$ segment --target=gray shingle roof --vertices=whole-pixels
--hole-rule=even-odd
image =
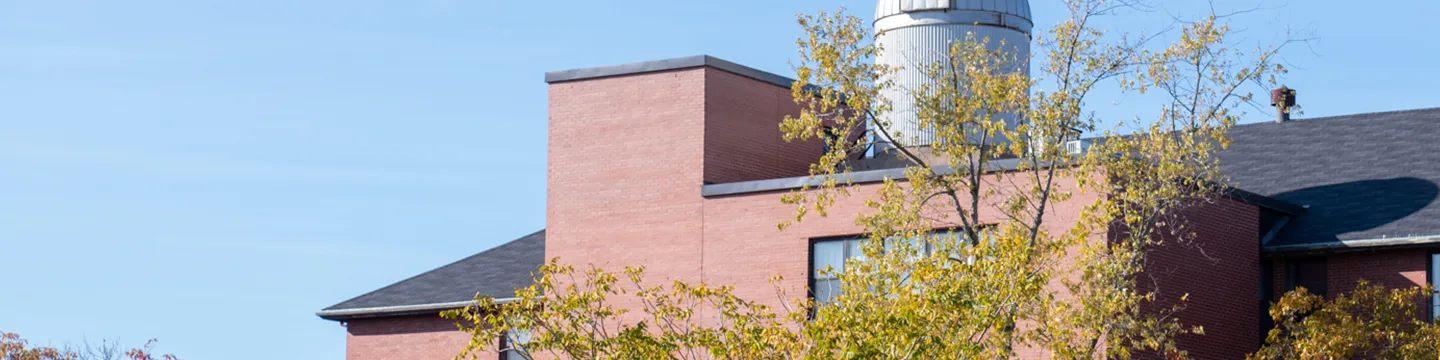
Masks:
[[[1308,208],[1306,214],[1289,222],[1267,248],[1288,247],[1292,248],[1316,245],[1339,246],[1341,241],[1440,235],[1440,185],[1440,108],[1293,120],[1283,123],[1268,122],[1235,126],[1231,133],[1233,146],[1220,154],[1223,168],[1236,187]]]
[[[324,309],[317,314],[326,319],[341,320],[349,318],[412,314],[417,313],[435,313],[446,308],[460,308],[454,304],[473,300],[477,293],[497,298],[513,297],[515,289],[532,283],[532,275],[544,262],[545,231],[542,230],[455,262],[415,276]]]

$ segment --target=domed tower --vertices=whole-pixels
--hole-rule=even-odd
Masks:
[[[899,66],[901,70],[892,75],[895,85],[884,94],[893,104],[893,109],[885,118],[893,131],[902,134],[896,141],[907,146],[928,146],[936,141],[935,131],[921,127],[915,108],[912,92],[931,80],[924,72],[924,67],[947,59],[951,44],[956,41],[963,41],[972,33],[978,41],[987,39],[993,50],[999,48],[1002,43],[1022,60],[1029,57],[1032,24],[1029,0],[878,0],[874,24],[882,50],[876,58],[880,64]],[[1012,70],[1028,73],[1028,66],[1017,66]]]

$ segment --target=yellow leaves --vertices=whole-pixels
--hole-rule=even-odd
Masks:
[[[736,297],[731,286],[713,286],[675,281],[666,286],[647,286],[643,280],[644,269],[638,266],[622,270],[625,281],[615,274],[592,268],[577,276],[575,269],[552,262],[541,268],[534,285],[517,292],[515,302],[498,303],[488,298],[479,298],[476,305],[462,310],[446,312],[445,316],[468,324],[460,328],[472,334],[471,344],[459,359],[490,348],[497,337],[518,331],[530,334],[528,341],[513,344],[517,349],[529,354],[543,354],[574,359],[782,359],[789,358],[783,349],[798,343],[791,325],[764,305]]]
[[[1344,359],[1362,357],[1393,359],[1410,359],[1435,358],[1440,352],[1440,326],[1420,318],[1420,306],[1430,294],[1430,288],[1387,289],[1361,281],[1354,290],[1331,301],[1310,294],[1303,287],[1286,295],[1271,305],[1270,313],[1277,326],[1268,333],[1266,345],[1249,359]]]
[[[26,341],[17,334],[0,332],[0,359],[9,360],[72,360],[78,358],[78,354],[68,352],[53,348],[45,347],[33,347]]]

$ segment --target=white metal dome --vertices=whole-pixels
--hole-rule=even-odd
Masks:
[[[980,11],[1012,16],[1022,19],[1029,23],[1031,19],[1031,12],[1028,0],[879,0],[877,4],[875,20],[879,20],[887,17],[904,13],[927,11],[949,11],[953,10],[970,11]]]
[[[923,70],[928,65],[948,60],[950,45],[972,35],[998,50],[1003,47],[1023,60],[1029,57],[1032,25],[1029,0],[878,0],[874,27],[878,35],[876,41],[882,47],[876,58],[878,63],[898,67],[899,71],[890,75],[895,86],[885,91],[885,95],[893,105],[892,111],[883,118],[900,137],[896,141],[908,146],[928,146],[936,141],[935,130],[922,127],[914,105],[913,91],[933,81]],[[1018,64],[1012,71],[1028,73],[1028,67]]]

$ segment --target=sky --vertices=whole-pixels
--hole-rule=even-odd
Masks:
[[[60,345],[86,340],[117,339],[130,345],[159,338],[159,349],[190,359],[344,359],[344,327],[312,315],[317,310],[544,228],[547,71],[707,54],[779,74],[792,74],[797,13],[842,7],[868,19],[874,1],[770,0],[698,1],[612,0],[491,1],[475,0],[0,0],[0,303],[0,331],[20,333],[37,344]],[[1282,81],[1297,90],[1306,117],[1440,106],[1439,24],[1440,2],[1425,0],[1366,2],[1327,0],[1265,1],[1220,0],[1219,9],[1262,8],[1233,19],[1243,42],[1275,42],[1292,29],[1316,40],[1286,50],[1292,72]],[[1199,16],[1196,2],[1173,0],[1156,11],[1107,20],[1109,28],[1137,32],[1162,28],[1171,16]],[[1091,101],[1098,113],[1120,117],[1155,111],[1124,94]],[[1038,29],[1054,24],[1064,14],[1060,0],[1031,0]],[[1270,113],[1252,110],[1244,122],[1269,121]]]

